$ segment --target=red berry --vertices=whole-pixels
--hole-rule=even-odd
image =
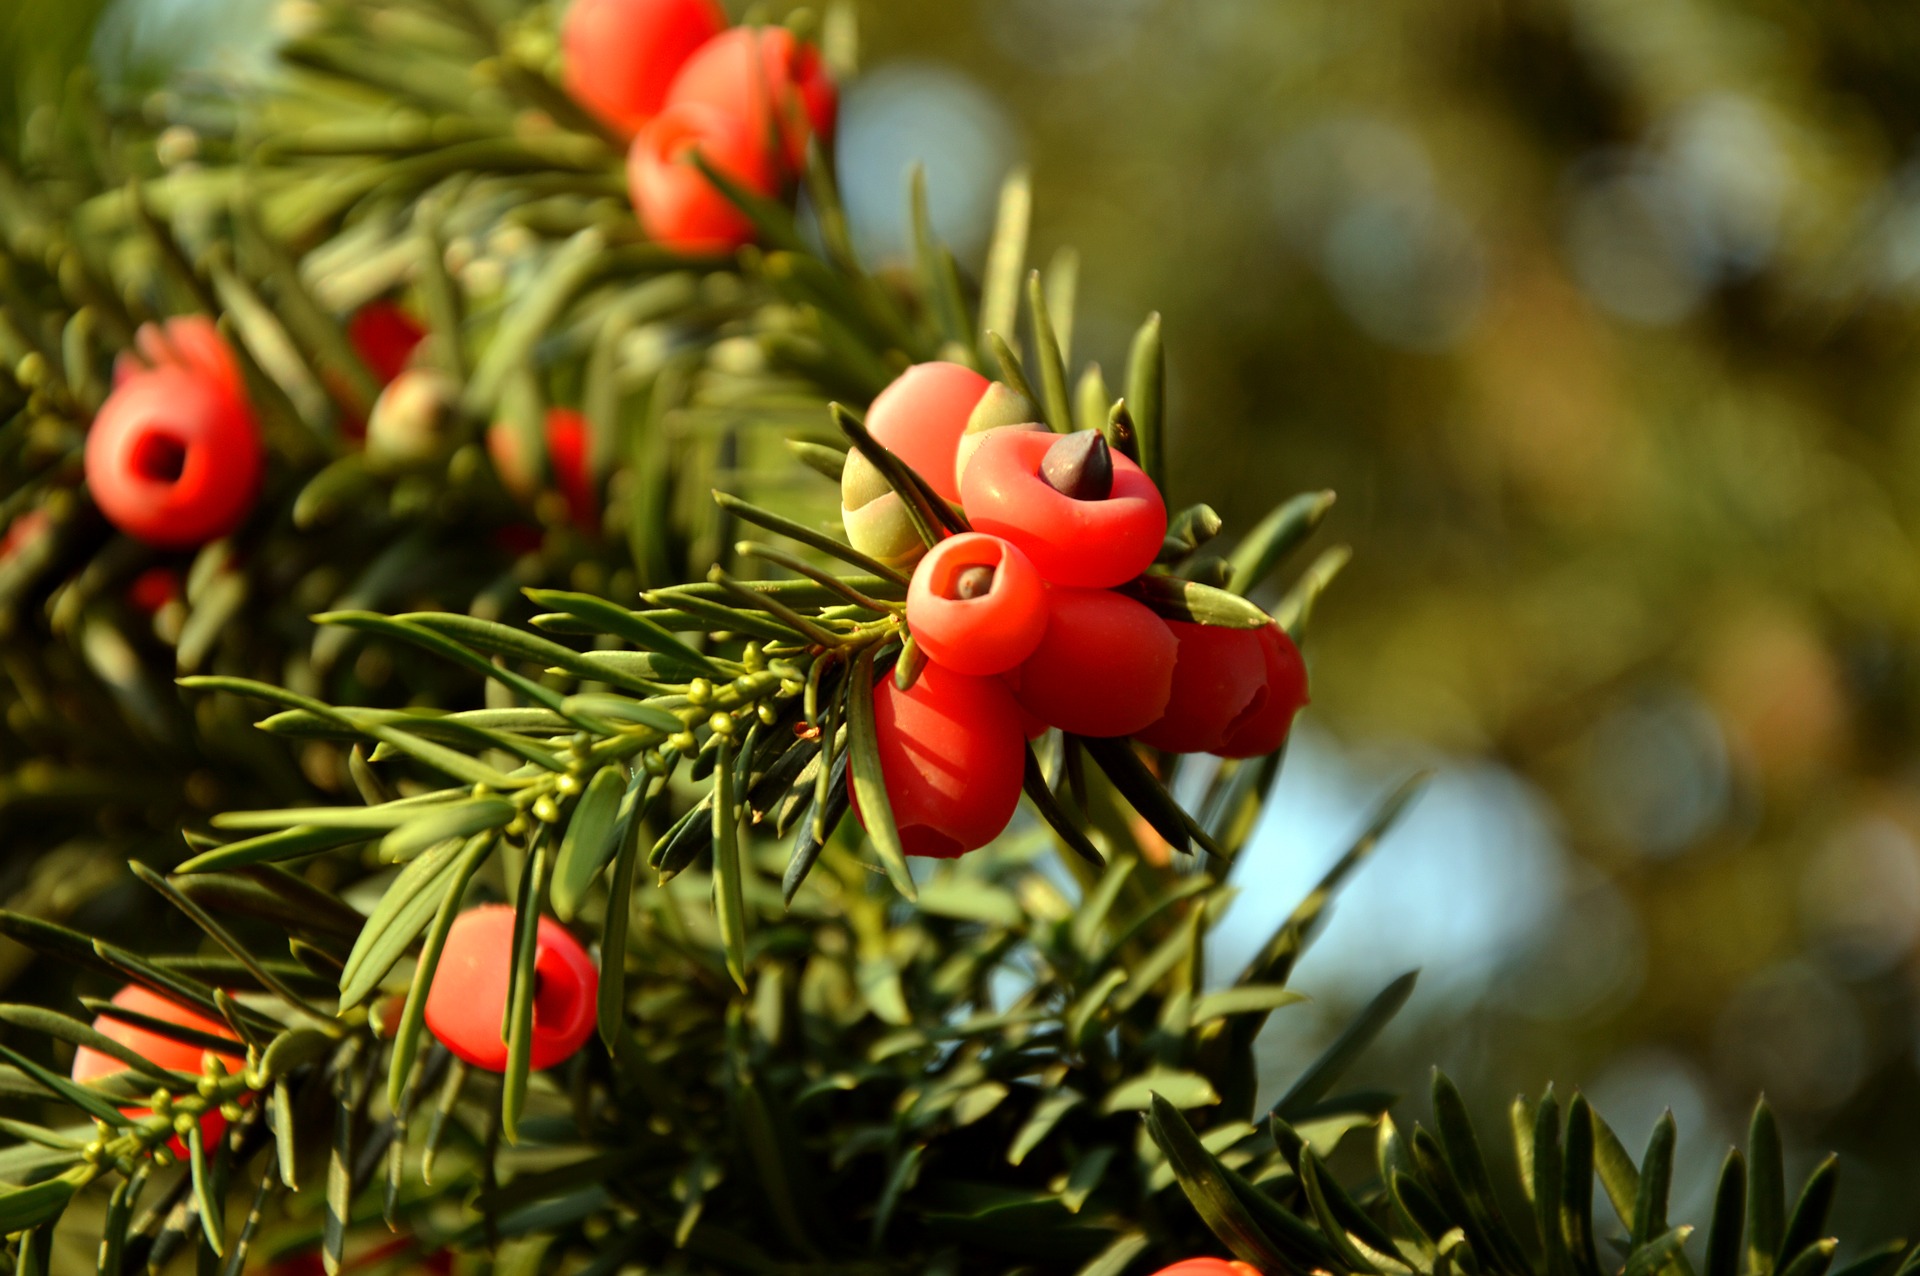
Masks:
[[[975,371],[960,364],[938,361],[911,366],[875,397],[864,422],[870,434],[926,480],[943,499],[957,504],[960,500],[959,484],[955,475],[957,450],[971,414],[992,383]]]
[[[191,547],[224,535],[237,528],[253,505],[261,477],[262,459],[258,430],[249,406],[205,364],[168,364],[127,376],[112,392],[95,419],[86,443],[84,468],[88,487],[105,516],[125,533],[160,547]]]
[[[140,1056],[164,1068],[196,1077],[202,1074],[203,1051],[144,1028],[103,1016],[94,1019],[92,1027],[104,1036],[137,1052]],[[237,1040],[229,1027],[142,986],[128,984],[112,997],[112,1004],[135,1013],[228,1040]],[[71,1070],[73,1080],[83,1083],[126,1070],[128,1066],[113,1056],[82,1046],[76,1051]],[[224,1133],[228,1124],[218,1111],[210,1111],[202,1117],[201,1132],[209,1151]],[[243,1055],[216,1054],[228,1073],[240,1072],[246,1064]],[[122,1114],[136,1120],[152,1114],[146,1107],[121,1108]],[[169,1146],[177,1156],[185,1157],[189,1149],[176,1137]]]
[[[192,314],[173,317],[160,324],[142,323],[135,335],[135,351],[122,354],[115,362],[116,388],[146,369],[173,366],[182,367],[205,376],[238,399],[245,400],[244,382],[236,358],[214,322],[205,316]]]
[[[670,105],[641,129],[632,142],[628,159],[629,192],[643,229],[654,241],[685,253],[727,253],[753,239],[753,224],[691,161],[696,149],[711,167],[752,192],[768,196],[778,188],[765,143],[755,136],[751,124],[741,117],[697,102]]]
[[[1153,1276],[1262,1276],[1258,1269],[1239,1261],[1214,1258],[1197,1258],[1181,1261],[1159,1271]]]
[[[565,500],[571,520],[578,527],[591,529],[596,523],[598,511],[594,485],[588,468],[589,426],[582,413],[569,408],[554,407],[548,410],[545,420],[547,449],[555,484]]]
[[[52,528],[52,517],[43,510],[36,508],[20,514],[7,525],[4,535],[0,537],[0,563],[5,561],[37,541]]]
[[[1046,588],[1028,558],[1005,540],[979,533],[968,533],[947,538],[925,555],[914,570],[907,601],[907,621],[917,644],[933,662],[963,674],[984,676],[1006,672],[1030,656],[1047,628]]]
[[[883,779],[897,829],[907,855],[951,858],[986,845],[1001,833],[1011,819],[1022,791],[1025,749],[1020,717],[1010,694],[1001,680],[973,677],[929,663],[909,691],[899,690],[891,673],[882,675],[874,686],[874,718]]]
[[[1286,741],[1294,717],[1309,701],[1306,669],[1298,648],[1284,630],[1277,623],[1255,632],[1264,660],[1264,681],[1251,702],[1227,729],[1224,746],[1216,751],[1225,757],[1255,757],[1274,752]]]
[[[347,335],[354,349],[383,385],[392,382],[406,367],[415,350],[425,337],[425,329],[407,312],[390,300],[380,299],[365,304],[352,316],[347,327]]]
[[[154,566],[145,570],[130,583],[127,593],[128,600],[137,609],[149,615],[156,613],[181,594],[181,583],[178,573],[170,567]]]
[[[1049,725],[1074,734],[1092,737],[1129,736],[1156,721],[1166,711],[1179,645],[1165,622],[1142,603],[1106,590],[1055,588],[1048,590],[1048,630],[1030,658],[1011,676],[1020,706]]]
[[[726,28],[726,17],[714,0],[574,0],[562,23],[563,83],[575,100],[617,132],[629,137],[660,111],[675,76],[699,48]]]
[[[1216,752],[1225,747],[1228,733],[1265,685],[1265,656],[1257,631],[1203,625],[1170,619],[1166,623],[1180,644],[1166,713],[1146,729],[1136,733],[1137,740],[1154,748],[1177,753]]]
[[[1045,579],[1054,584],[1098,588],[1117,586],[1142,574],[1157,557],[1166,533],[1167,517],[1162,497],[1151,480],[1127,457],[1109,452],[1112,477],[1108,496],[1079,500],[1056,487],[1042,472],[1054,450],[1077,448],[1077,437],[999,428],[986,434],[967,465],[961,487],[963,505],[973,528],[1005,538],[1026,552]]]
[[[451,927],[425,1003],[425,1024],[453,1054],[470,1064],[496,1073],[506,1070],[508,1048],[502,1033],[514,945],[515,911],[510,905],[496,904],[474,908],[460,915]],[[537,929],[531,1066],[538,1071],[568,1059],[583,1046],[595,1029],[598,973],[592,959],[576,938],[555,920],[541,916]]]
[[[801,172],[809,135],[817,134],[824,140],[832,135],[837,107],[837,91],[816,49],[781,26],[751,26],[733,28],[708,41],[688,60],[675,79],[667,96],[668,107],[691,103],[716,108],[744,122],[757,145],[772,138],[777,120],[787,173]]]

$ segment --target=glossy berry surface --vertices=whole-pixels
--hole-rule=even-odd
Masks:
[[[1091,738],[1133,735],[1161,717],[1170,697],[1178,644],[1166,622],[1140,602],[1107,590],[1055,588],[1048,590],[1048,626],[1036,650],[1011,677],[1020,706],[1052,727]]]
[[[1217,751],[1224,757],[1255,757],[1271,753],[1284,745],[1296,714],[1309,702],[1307,672],[1298,647],[1277,623],[1255,632],[1265,664],[1262,684],[1254,699],[1229,728],[1223,747]]]
[[[515,910],[509,905],[480,905],[460,915],[451,927],[424,1006],[426,1027],[458,1058],[488,1071],[504,1072],[509,1051],[503,1033],[514,942]],[[554,919],[542,916],[538,923],[535,969],[537,979],[532,1028],[531,1065],[536,1071],[561,1063],[580,1049],[595,1030],[598,972],[591,958],[577,939]]]
[[[676,75],[700,47],[725,29],[726,17],[714,0],[573,0],[562,21],[563,83],[569,95],[618,134],[629,137],[660,111]]]
[[[549,460],[555,484],[565,501],[571,521],[578,527],[590,528],[598,522],[598,504],[588,464],[590,433],[588,422],[580,412],[570,408],[555,407],[548,410],[545,421],[545,432]]]
[[[957,448],[970,416],[991,383],[975,371],[960,364],[938,361],[914,365],[894,380],[873,401],[864,423],[870,434],[925,479],[943,499],[957,504],[961,498],[956,473]]]
[[[630,196],[643,229],[653,241],[685,253],[722,253],[737,248],[753,239],[753,224],[692,161],[696,152],[714,169],[753,193],[771,195],[777,188],[777,179],[765,145],[747,118],[697,101],[669,106],[638,132],[629,151],[627,172]]]
[[[1165,620],[1180,645],[1167,708],[1161,717],[1135,737],[1152,748],[1178,753],[1217,752],[1226,747],[1228,733],[1265,685],[1265,659],[1261,640],[1256,631]]]
[[[908,691],[900,691],[889,671],[874,686],[874,719],[883,779],[901,841],[908,855],[951,858],[985,845],[1003,832],[1019,802],[1024,772],[1025,738],[1012,696],[999,679],[971,677],[930,663]]]
[[[367,303],[354,313],[347,326],[347,335],[353,348],[383,385],[392,382],[405,370],[415,350],[427,335],[422,325],[393,301],[381,299]]]
[[[1214,1258],[1197,1258],[1182,1261],[1160,1270],[1153,1276],[1262,1276],[1259,1270],[1244,1262]]]
[[[914,571],[907,598],[907,621],[915,640],[930,660],[959,673],[982,676],[1002,673],[1025,661],[1039,644],[1047,625],[1046,589],[1035,568],[1022,552],[1004,540],[978,532],[951,536],[925,554]]]
[[[203,365],[168,364],[128,375],[108,396],[87,437],[84,465],[88,488],[103,513],[119,530],[155,546],[193,547],[233,531],[252,508],[261,478],[262,458],[257,426],[247,402]]]
[[[1131,460],[1112,453],[1111,493],[1102,499],[1077,499],[1057,489],[1042,472],[1054,448],[1075,448],[1075,437],[999,428],[986,434],[968,463],[961,486],[962,504],[974,529],[1000,536],[1023,550],[1050,584],[1102,588],[1123,584],[1143,573],[1159,553],[1168,526],[1164,501],[1154,484]]]
[[[147,1029],[101,1015],[92,1022],[93,1029],[163,1068],[196,1077],[202,1074],[203,1050]],[[111,998],[113,1005],[147,1017],[228,1040],[237,1040],[228,1026],[139,985],[128,984]],[[82,1046],[75,1053],[70,1076],[76,1081],[84,1083],[127,1069],[127,1064],[107,1054]],[[216,1110],[202,1117],[201,1132],[209,1151],[225,1131],[227,1122]],[[228,1073],[240,1072],[246,1064],[243,1053],[216,1055]],[[122,1114],[137,1120],[151,1114],[146,1107],[121,1108]],[[184,1157],[188,1149],[177,1137],[170,1145],[175,1154]]]
[[[785,176],[801,173],[810,136],[831,139],[837,110],[837,90],[817,50],[781,26],[743,26],[728,30],[704,44],[681,69],[668,92],[668,108],[693,103],[723,112],[746,123],[749,135],[760,147],[772,139],[777,121]]]

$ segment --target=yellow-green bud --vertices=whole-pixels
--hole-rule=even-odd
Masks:
[[[1045,432],[1048,427],[1040,421],[1041,411],[1026,395],[1001,382],[993,382],[975,406],[960,439],[956,455],[956,484],[960,483],[968,463],[988,432],[998,429],[1012,429],[1031,432]]]
[[[903,566],[917,560],[926,549],[913,525],[902,497],[890,487],[881,471],[857,451],[849,455],[842,477],[842,521],[850,543],[859,551],[890,565]]]
[[[534,817],[544,823],[556,823],[560,817],[559,809],[550,796],[544,795],[535,801],[531,810]]]
[[[434,368],[413,368],[402,371],[380,394],[371,412],[366,431],[366,455],[372,466],[389,471],[407,469],[437,460],[445,446],[459,397],[459,388],[449,375]]]

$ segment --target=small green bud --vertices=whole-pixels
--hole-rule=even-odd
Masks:
[[[697,677],[688,684],[687,697],[694,705],[702,705],[711,700],[714,690],[712,682],[704,677]]]
[[[532,813],[536,819],[544,823],[556,823],[560,817],[560,811],[550,796],[543,795],[533,803]]]
[[[713,733],[724,738],[730,738],[734,733],[735,724],[731,716],[723,712],[716,712],[711,717],[708,724]]]
[[[570,772],[561,775],[556,782],[556,790],[562,797],[575,797],[583,790],[578,776]]]
[[[997,429],[1011,429],[1029,432],[1045,432],[1048,427],[1041,422],[1042,411],[1026,396],[1001,382],[993,382],[975,406],[960,439],[956,453],[955,476],[956,483],[960,482],[968,464],[986,434]]]
[[[684,730],[669,737],[668,743],[684,756],[696,751],[698,747],[698,742],[691,730]]]
[[[765,656],[759,643],[749,642],[742,653],[742,662],[749,671],[758,671],[765,667]]]
[[[447,441],[459,398],[459,388],[449,375],[433,368],[413,368],[404,371],[381,392],[372,409],[366,431],[366,456],[375,468],[395,472],[431,462],[439,457]]]
[[[772,726],[777,721],[778,713],[769,702],[761,700],[756,707],[756,713],[759,720],[763,725]]]

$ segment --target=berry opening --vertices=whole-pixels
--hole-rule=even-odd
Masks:
[[[973,565],[962,570],[954,577],[952,597],[958,600],[971,600],[982,597],[991,592],[996,575],[996,568],[988,565]]]
[[[135,444],[130,458],[134,470],[141,477],[153,482],[170,484],[178,482],[184,471],[187,454],[186,444],[169,435],[155,430],[142,435]]]
[[[534,1025],[561,1033],[566,1033],[579,1017],[581,988],[579,980],[566,977],[564,957],[556,951],[543,945],[538,951],[534,976]]]

